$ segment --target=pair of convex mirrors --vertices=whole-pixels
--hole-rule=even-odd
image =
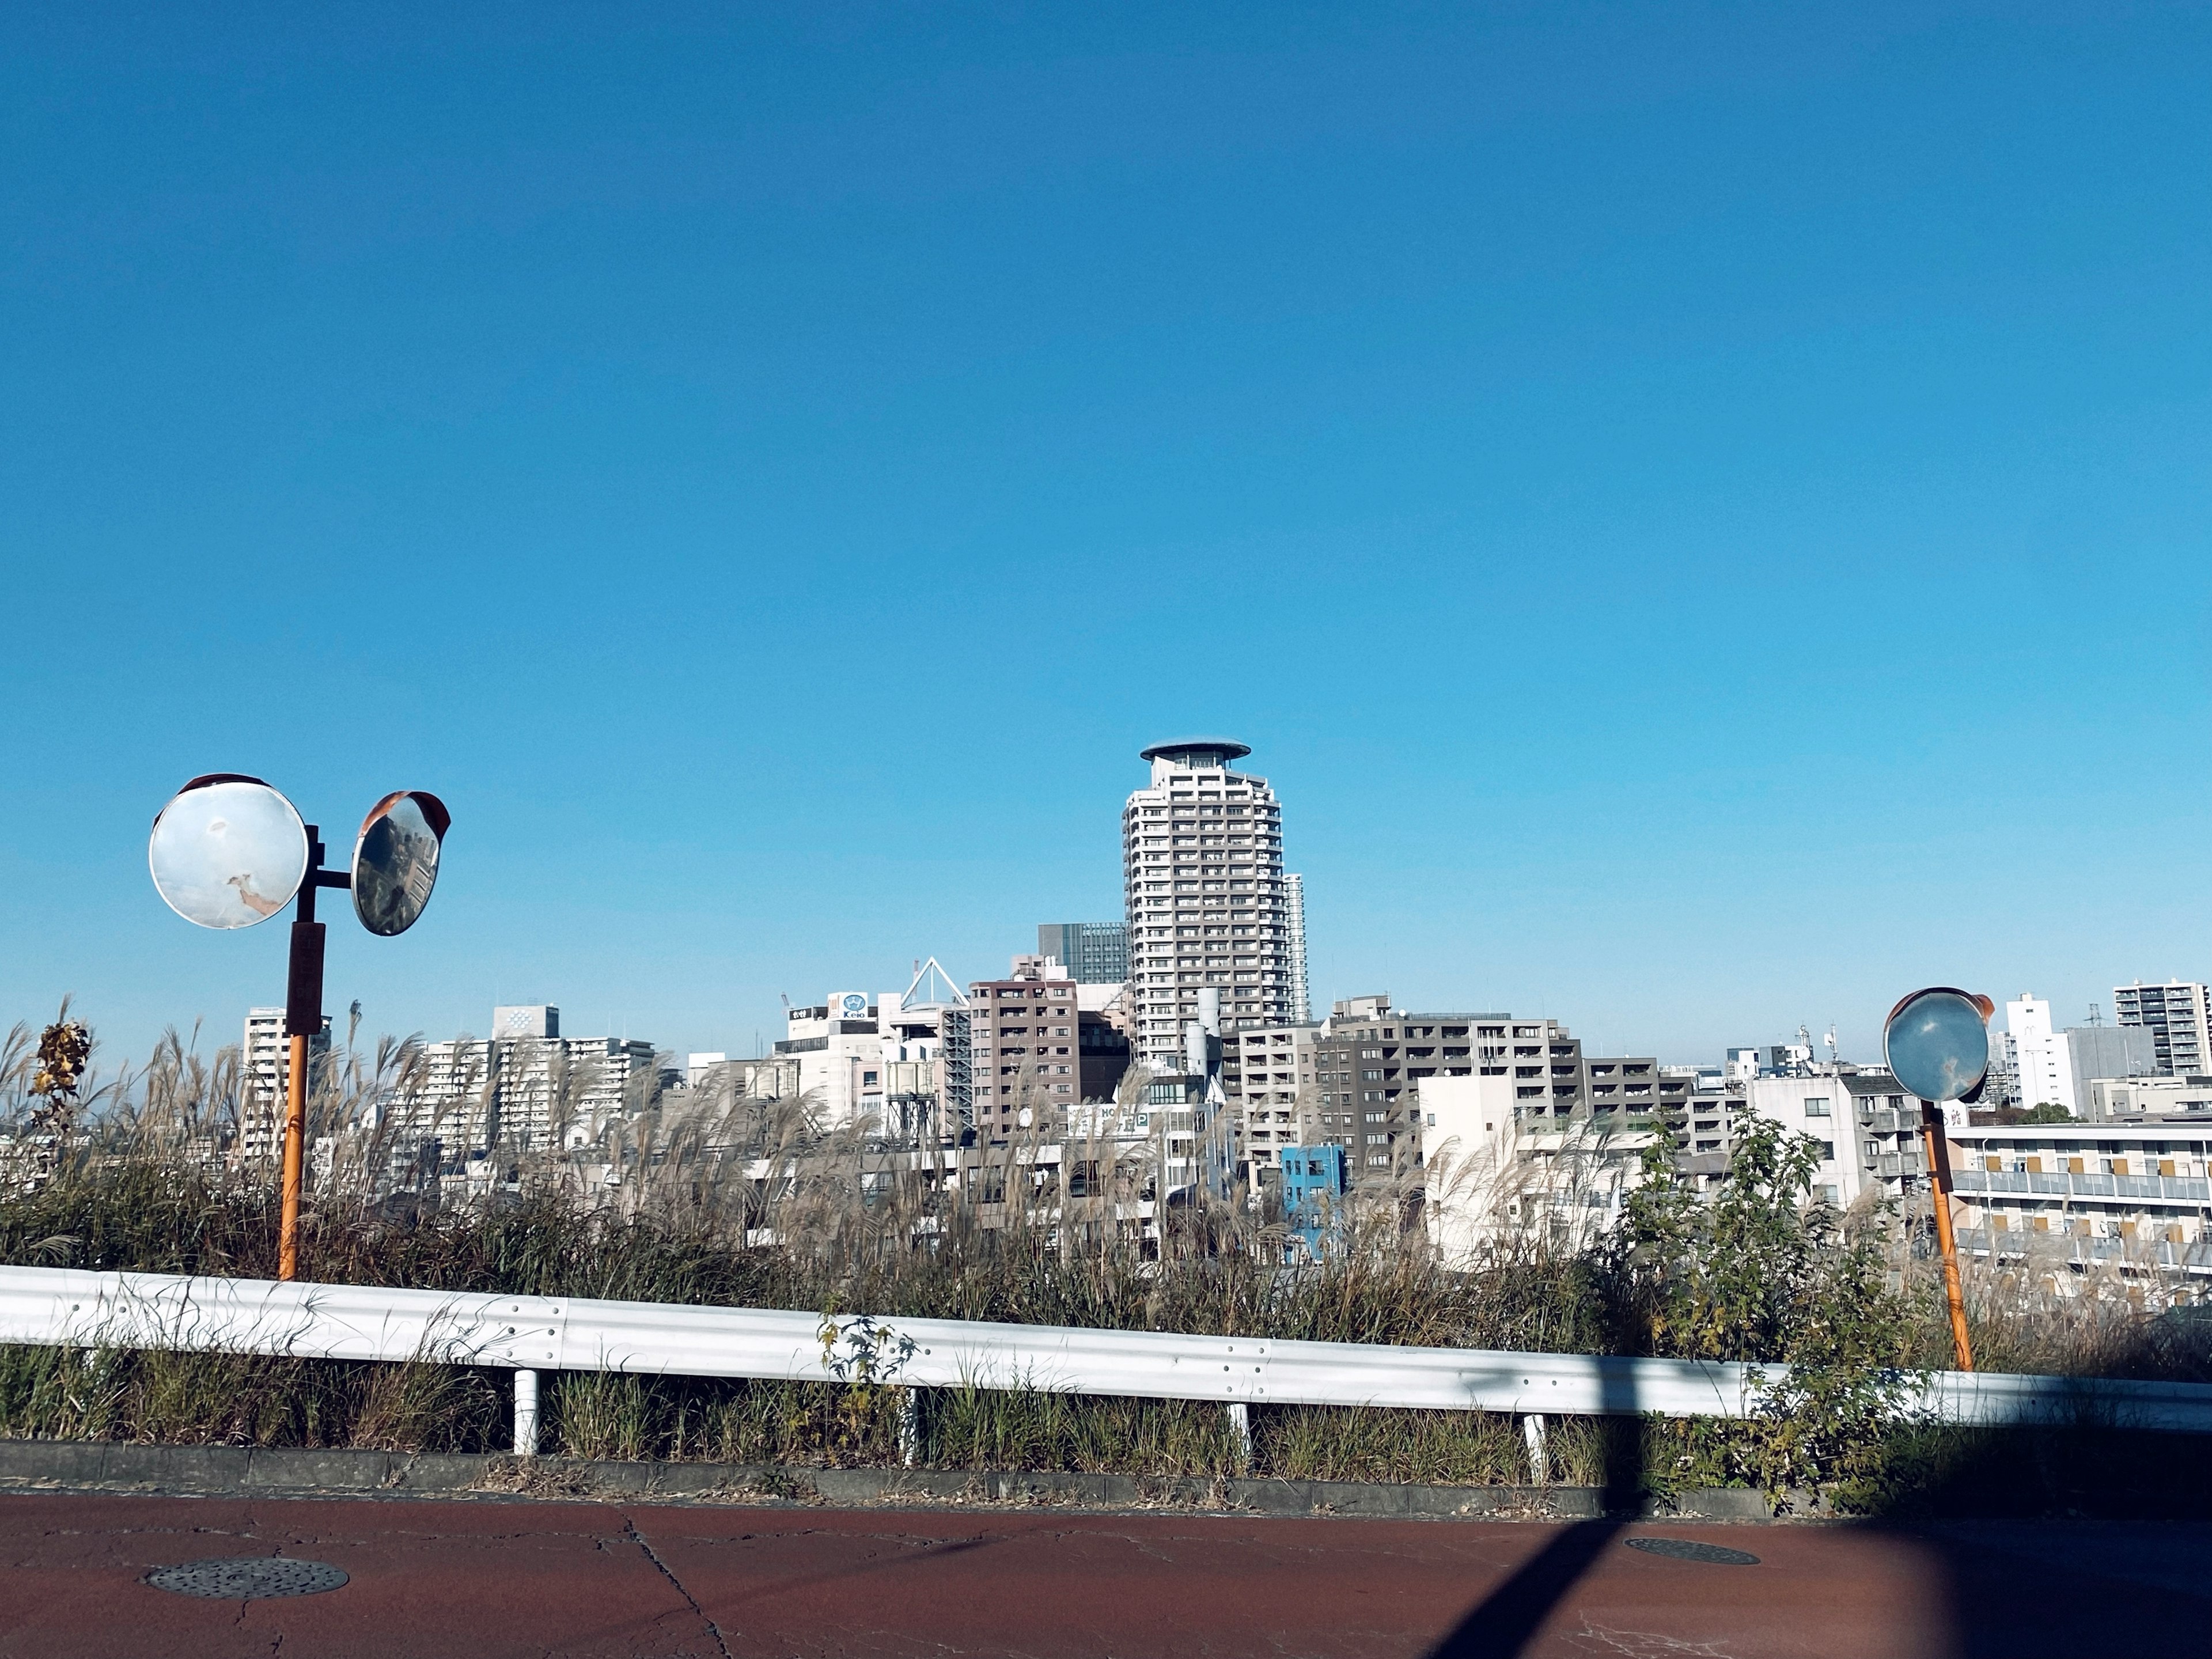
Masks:
[[[252,926],[278,914],[297,896],[314,856],[307,828],[289,799],[265,781],[242,775],[216,774],[192,779],[163,809],[154,823],[148,852],[153,879],[164,901],[181,917],[201,927],[227,931]],[[387,937],[402,933],[419,918],[432,893],[450,814],[438,797],[423,791],[400,791],[379,799],[362,822],[351,859],[349,885],[356,915],[368,932]]]

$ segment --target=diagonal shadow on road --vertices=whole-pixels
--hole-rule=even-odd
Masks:
[[[1637,1413],[1638,1396],[1632,1362],[1601,1363],[1604,1457],[1603,1517],[1575,1523],[1559,1534],[1480,1603],[1431,1650],[1427,1659],[1512,1659],[1524,1652],[1534,1636],[1643,1505],[1644,1471],[1643,1425]]]

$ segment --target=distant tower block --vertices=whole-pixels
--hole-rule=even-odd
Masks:
[[[1218,990],[1224,1029],[1287,1023],[1293,1008],[1292,934],[1285,883],[1279,806],[1267,780],[1234,770],[1231,763],[1251,752],[1246,744],[1225,739],[1194,738],[1155,744],[1141,752],[1152,769],[1150,784],[1128,796],[1123,819],[1126,905],[1136,1056],[1157,1073],[1179,1073],[1184,1063],[1183,1027],[1198,1018],[1198,993],[1206,987]]]
[[[495,1007],[493,1036],[496,1038],[556,1038],[560,1036],[560,1012],[557,1006],[548,1005],[526,1005]]]
[[[1079,984],[1121,985],[1128,977],[1128,933],[1122,923],[1069,922],[1038,926],[1038,954],[1060,961]]]

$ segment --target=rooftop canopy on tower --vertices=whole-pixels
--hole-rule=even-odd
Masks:
[[[1250,746],[1233,740],[1214,738],[1192,738],[1153,744],[1141,751],[1140,757],[1149,762],[1166,761],[1176,767],[1192,769],[1211,769],[1252,753]]]

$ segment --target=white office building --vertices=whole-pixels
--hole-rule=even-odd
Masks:
[[[1522,1114],[1513,1080],[1501,1075],[1428,1075],[1416,1085],[1416,1109],[1425,1189],[1422,1215],[1433,1245],[1449,1264],[1479,1257],[1486,1248],[1516,1235],[1540,1237],[1570,1249],[1588,1243],[1618,1219],[1628,1194],[1643,1182],[1644,1152],[1662,1136],[1659,1129],[1612,1127],[1586,1117],[1559,1121]]]
[[[2147,1117],[2170,1118],[2183,1115],[2203,1115],[2212,1121],[2212,1076],[2169,1077],[2136,1075],[2126,1077],[2100,1077],[2089,1081],[2083,1116],[2093,1123]]]
[[[2062,1106],[2071,1115],[2081,1115],[2075,1086],[2074,1069],[2066,1033],[2053,1030],[2049,1003],[2028,992],[2005,1005],[2020,1104],[2028,1108],[2053,1103]]]
[[[1141,752],[1152,769],[1150,783],[1127,798],[1123,817],[1126,908],[1131,972],[1132,1036],[1135,1058],[1162,1074],[1181,1072],[1185,1060],[1184,1028],[1197,1018],[1200,988],[1218,990],[1224,1030],[1290,1023],[1296,994],[1292,932],[1285,893],[1279,806],[1267,780],[1232,769],[1231,763],[1250,752],[1247,745],[1230,740],[1198,738],[1155,744]]]
[[[842,1127],[880,1113],[884,1087],[884,1045],[878,1012],[885,1005],[896,1011],[900,994],[846,991],[829,993],[822,1004],[789,1008],[787,1036],[772,1045],[772,1057],[797,1061],[801,1093],[808,1097],[824,1127]]]

